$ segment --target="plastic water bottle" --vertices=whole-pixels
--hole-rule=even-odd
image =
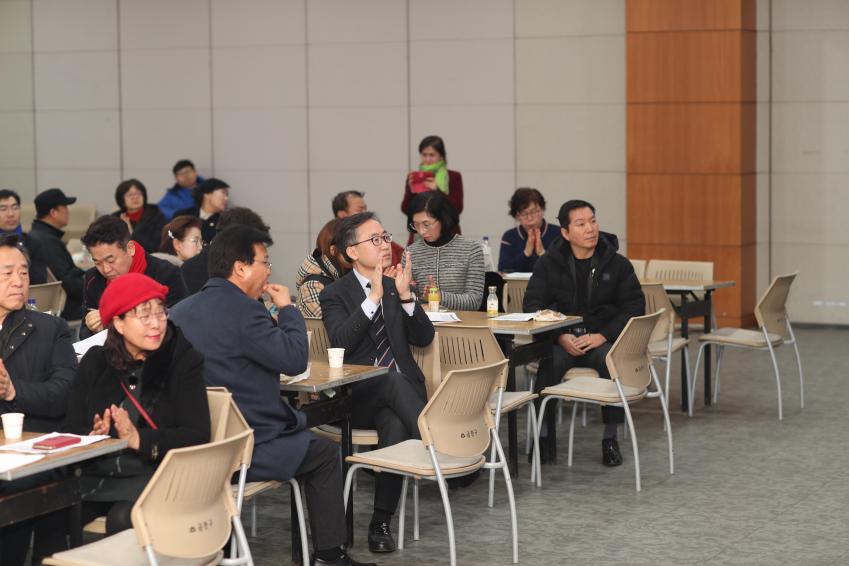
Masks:
[[[489,292],[486,303],[487,307],[487,316],[490,318],[496,317],[498,314],[498,300],[496,291],[497,287],[495,286],[489,286],[488,288]]]
[[[36,300],[36,299],[31,297],[27,299],[27,304],[26,306],[27,310],[38,311]]]
[[[483,250],[484,268],[485,271],[495,271],[491,248],[488,236],[483,236],[481,245]]]

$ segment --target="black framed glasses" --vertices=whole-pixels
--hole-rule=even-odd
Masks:
[[[375,247],[379,247],[383,243],[389,244],[393,241],[393,237],[391,233],[384,232],[383,234],[376,236],[357,242],[350,244],[353,246],[361,244],[370,241]]]

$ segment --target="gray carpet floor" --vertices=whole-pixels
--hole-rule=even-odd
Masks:
[[[619,436],[625,464],[610,470],[600,464],[601,423],[597,408],[590,409],[587,428],[577,428],[573,467],[566,467],[569,410],[558,430],[558,463],[544,466],[541,489],[529,483],[530,467],[521,458],[519,476],[513,479],[519,515],[519,564],[664,565],[806,565],[849,564],[849,459],[846,448],[849,329],[811,327],[797,329],[806,381],[806,407],[799,409],[799,382],[791,347],[777,350],[784,394],[784,422],[777,420],[776,391],[768,353],[728,350],[723,360],[721,393],[718,405],[705,408],[701,393],[697,394],[694,416],[690,419],[678,409],[680,397],[679,361],[676,357],[672,375],[672,426],[675,450],[675,475],[669,475],[665,436],[658,400],[646,400],[634,407],[642,474],[642,492],[635,492],[633,458],[630,441]],[[495,507],[486,507],[487,481],[478,481],[469,488],[451,492],[459,565],[511,564],[509,511],[503,481],[497,481]],[[412,542],[412,504],[407,505],[407,547],[389,555],[370,555],[365,540],[371,511],[372,479],[361,473],[355,499],[355,559],[386,565],[448,564],[447,534],[438,489],[431,483],[421,489],[421,540]],[[276,490],[258,498],[257,536],[249,540],[258,566],[291,563],[289,488]],[[246,511],[242,516],[248,529],[251,515]],[[392,522],[397,537],[397,518]]]

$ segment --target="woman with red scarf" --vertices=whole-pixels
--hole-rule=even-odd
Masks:
[[[112,214],[126,223],[131,233],[131,238],[138,243],[149,253],[156,252],[159,248],[162,229],[166,222],[164,217],[157,206],[147,202],[147,192],[145,187],[138,179],[129,179],[119,184],[115,192],[115,199],[119,209]]]

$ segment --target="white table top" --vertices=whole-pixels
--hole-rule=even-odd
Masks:
[[[307,379],[290,384],[281,382],[280,391],[287,391],[315,393],[372,378],[388,373],[387,367],[348,364],[344,364],[342,368],[330,368],[328,362],[310,361],[310,374]]]
[[[111,438],[102,441],[52,454],[48,454],[43,458],[32,463],[0,473],[0,480],[10,481],[73,464],[122,450],[127,447],[127,441]],[[18,443],[21,439],[6,440],[4,435],[0,432],[0,451],[3,444]],[[22,438],[24,440],[42,435],[44,433],[24,432]]]
[[[583,321],[582,317],[576,316],[566,316],[564,320],[546,322],[528,321],[500,321],[489,318],[487,314],[479,311],[455,311],[461,322],[441,323],[434,324],[437,328],[442,325],[451,326],[488,326],[495,335],[522,335],[529,336],[579,324]]]

